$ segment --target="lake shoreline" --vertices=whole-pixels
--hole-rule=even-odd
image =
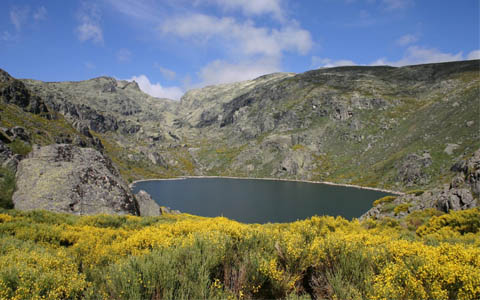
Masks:
[[[370,190],[388,193],[400,196],[406,194],[402,192],[378,188],[360,186],[358,185],[347,184],[343,184],[325,181],[314,181],[293,179],[273,178],[258,178],[244,177],[222,176],[180,176],[182,177],[168,178],[150,179],[136,180],[129,184],[129,188],[133,189],[134,185],[139,182],[154,181],[176,180],[210,178],[240,179],[247,180],[262,180],[277,181],[300,182],[307,183],[322,184],[336,186],[355,188],[365,190]]]

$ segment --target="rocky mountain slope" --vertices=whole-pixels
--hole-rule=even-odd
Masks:
[[[33,80],[15,80],[3,71],[0,86],[2,100],[0,126],[6,129],[22,125],[33,137],[29,144],[72,143],[82,147],[93,147],[101,151],[113,161],[124,179],[129,180],[187,175],[214,175],[285,178],[337,182],[397,190],[429,189],[452,181],[450,167],[462,159],[468,159],[480,146],[480,132],[479,128],[480,60],[400,67],[342,67],[314,70],[300,74],[280,73],[263,76],[254,80],[208,87],[187,92],[180,101],[153,98],[143,93],[136,83],[101,77],[79,82],[44,82]],[[12,94],[9,82],[14,82],[20,92]],[[42,113],[50,117],[41,117],[41,122],[25,121],[32,118],[37,120]],[[25,97],[36,100],[26,105]],[[41,129],[50,126],[62,130]],[[44,124],[37,131],[36,123]]]
[[[78,214],[92,214],[105,213],[143,215],[161,215],[160,207],[142,195],[135,198],[109,158],[103,155],[103,147],[99,139],[92,136],[88,128],[75,120],[71,120],[71,125],[64,116],[45,103],[49,100],[43,98],[17,80],[0,70],[0,207],[24,210],[41,209]]]

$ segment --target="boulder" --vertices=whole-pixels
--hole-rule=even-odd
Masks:
[[[154,201],[148,193],[143,190],[140,190],[135,196],[136,199],[138,204],[140,215],[141,216],[159,216],[162,214],[162,210],[160,206]]]
[[[90,148],[82,148],[65,144],[56,144],[43,147],[36,146],[30,154],[20,162],[17,168],[16,181],[17,189],[12,198],[15,208],[21,210],[27,210],[42,209],[59,212],[64,212],[82,215],[89,215],[102,213],[109,214],[126,214],[139,215],[138,204],[127,186],[120,177],[117,170],[113,166],[110,160],[106,158],[98,151]]]

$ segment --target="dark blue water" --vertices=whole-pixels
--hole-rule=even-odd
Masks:
[[[191,214],[210,217],[222,216],[242,222],[249,223],[288,222],[308,218],[315,215],[343,216],[348,219],[359,217],[372,207],[372,201],[387,195],[389,193],[354,188],[311,183],[267,180],[216,178],[195,178],[193,179],[165,180],[139,182],[134,185],[133,191],[146,190],[160,206],[167,206]]]

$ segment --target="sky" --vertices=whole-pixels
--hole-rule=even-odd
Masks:
[[[387,65],[396,66],[480,58],[479,31],[480,0],[229,0],[89,0],[77,1],[43,0],[2,0],[0,4],[0,67],[16,78],[30,78],[45,81],[75,81],[104,76],[137,81],[144,92],[159,98],[179,99],[187,90],[208,85],[246,80],[274,72],[292,72],[299,73],[318,68],[349,65]]]

